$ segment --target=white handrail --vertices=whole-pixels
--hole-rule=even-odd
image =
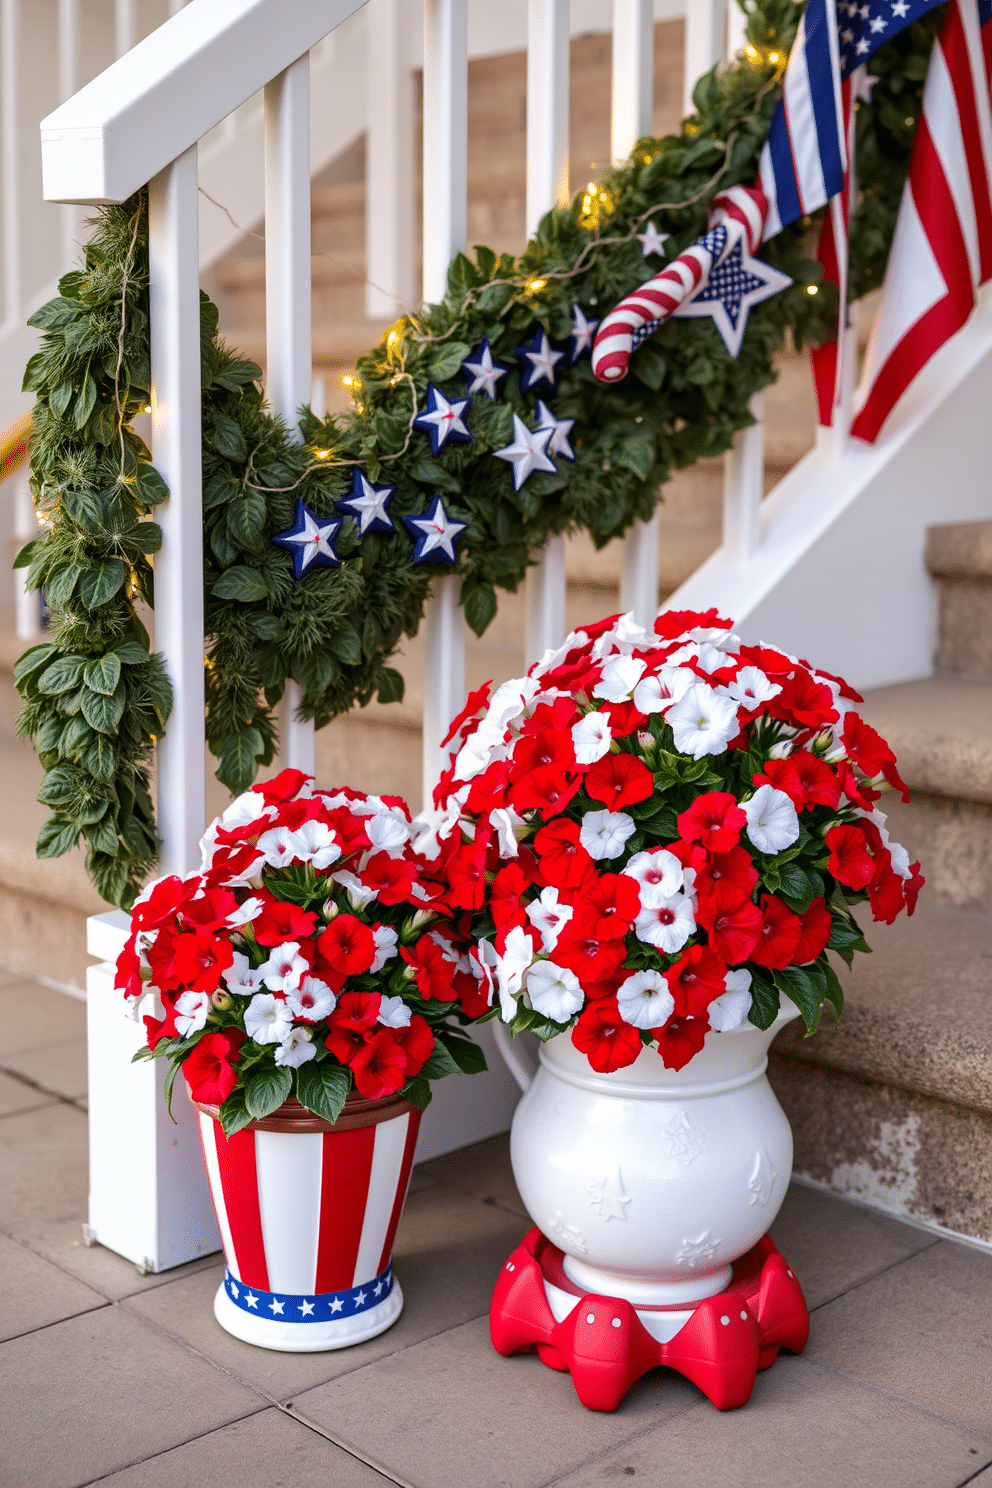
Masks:
[[[312,386],[310,140],[309,56],[305,54],[264,87],[265,139],[266,387],[268,398],[292,432],[298,428],[298,408],[310,400]],[[282,728],[284,762],[309,774],[315,773],[314,723],[295,717],[303,692],[297,681],[287,681]]]

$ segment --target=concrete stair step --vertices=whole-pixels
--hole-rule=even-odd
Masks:
[[[846,1008],[836,1029],[827,1011],[816,1037],[806,1040],[795,1023],[775,1039],[768,1074],[792,1124],[796,1147],[795,1173],[841,1194],[908,1219],[989,1242],[992,1238],[992,1028],[988,1014],[992,956],[992,917],[934,903],[925,889],[915,916],[888,927],[862,921],[874,954],[856,957],[853,971],[842,974]]]
[[[936,659],[937,667],[948,672],[992,678],[992,521],[935,525],[928,530],[925,557],[928,569],[938,581],[940,597],[939,622],[939,642]]]

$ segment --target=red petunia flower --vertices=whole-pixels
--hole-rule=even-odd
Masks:
[[[799,750],[785,760],[770,760],[766,762],[763,772],[752,777],[756,786],[767,783],[789,796],[797,810],[810,809],[819,804],[835,809],[839,802],[841,785],[836,772],[829,765],[806,750]]]
[[[401,956],[416,972],[415,980],[422,997],[426,1000],[433,998],[443,1001],[452,1001],[452,987],[455,965],[445,957],[442,947],[430,933],[421,935],[412,951],[405,947],[401,947]]]
[[[233,1066],[240,1058],[240,1047],[247,1035],[239,1028],[230,1027],[204,1035],[182,1063],[182,1070],[190,1089],[192,1099],[203,1104],[220,1106],[231,1094],[237,1083],[237,1073]]]
[[[895,754],[877,732],[852,710],[845,715],[842,739],[849,757],[872,779],[881,773],[889,784],[901,791],[903,802],[908,802],[910,798],[908,789],[897,772]]]
[[[881,792],[864,782],[859,782],[853,769],[847,760],[840,760],[836,766],[839,786],[850,803],[868,812],[872,810],[875,802],[880,799]]]
[[[505,807],[507,802],[510,773],[510,765],[507,760],[493,762],[486,770],[473,779],[465,808],[470,812],[481,816],[495,809]]]
[[[576,766],[574,747],[570,731],[543,728],[532,732],[525,732],[518,740],[513,750],[513,774],[518,778],[524,773],[548,766],[563,770],[573,770]]]
[[[132,914],[132,928],[150,930],[156,928],[175,918],[177,914],[194,895],[199,887],[195,879],[184,881],[176,875],[171,875],[156,883],[151,890],[148,899],[135,905]]]
[[[271,780],[259,782],[251,787],[252,792],[262,795],[266,803],[277,804],[292,800],[309,777],[302,771],[287,767]]]
[[[632,1064],[643,1047],[638,1030],[622,1019],[616,1000],[607,998],[588,1003],[581,1013],[571,1033],[572,1042],[587,1058],[592,1068],[598,1072],[609,1072]]]
[[[252,923],[256,940],[260,945],[275,946],[291,941],[300,942],[311,937],[317,927],[317,915],[311,911],[306,911],[292,903],[267,896],[264,908]]]
[[[732,793],[714,791],[698,796],[689,808],[678,816],[677,825],[680,838],[687,843],[699,842],[708,852],[727,853],[739,843],[741,831],[748,819]]]
[[[726,963],[711,949],[697,944],[687,947],[678,960],[664,974],[675,1002],[675,1012],[682,1017],[702,1017],[711,1001],[725,991]]]
[[[825,842],[830,854],[828,863],[829,871],[837,881],[854,890],[865,889],[875,876],[875,862],[871,855],[864,831],[857,825],[839,825],[830,829],[825,835]]]
[[[429,1023],[421,1015],[413,1014],[408,1025],[391,1029],[394,1041],[402,1049],[406,1059],[405,1079],[410,1079],[418,1075],[432,1054],[434,1047],[434,1035]]]
[[[140,975],[140,959],[136,950],[136,933],[131,935],[117,958],[114,985],[115,990],[122,991],[125,997],[135,997],[141,995],[144,989],[144,983]]]
[[[663,1027],[651,1030],[658,1047],[658,1051],[666,1068],[680,1071],[703,1047],[706,1035],[710,1027],[708,1017],[704,1015],[684,1017],[674,1013]]]
[[[485,902],[487,838],[484,833],[476,839],[465,843],[454,851],[448,860],[446,870],[448,885],[446,900],[452,907],[470,910],[480,909]]]
[[[556,765],[545,765],[532,771],[511,784],[509,799],[515,810],[522,814],[527,811],[538,810],[545,821],[562,812],[577,792],[582,782],[581,774],[575,774],[571,780],[565,769]]]
[[[868,893],[873,919],[877,922],[892,924],[905,905],[904,884],[902,878],[891,868],[891,862],[880,861],[875,876],[868,886]]]
[[[338,999],[336,1006],[327,1019],[328,1031],[325,1041],[326,1046],[342,1065],[349,1063],[365,1044],[370,1030],[375,1027],[381,1005],[380,993],[352,992],[342,994]]]
[[[176,1005],[182,993],[178,990],[171,992],[161,992],[161,1000],[165,1011],[162,1020],[146,1014],[142,1020],[146,1029],[146,1039],[148,1047],[153,1050],[161,1040],[178,1038],[179,1034],[176,1025],[177,1009]]]
[[[643,714],[630,699],[622,702],[606,702],[601,705],[598,711],[606,715],[609,722],[610,732],[613,739],[625,738],[648,723],[647,715]]]
[[[724,854],[707,854],[703,848],[696,846],[688,856],[683,866],[695,868],[696,874],[695,886],[701,898],[719,885],[729,885],[749,899],[758,881],[758,874],[746,849],[741,845]]]
[[[910,878],[904,881],[904,892],[907,914],[911,916],[915,910],[920,889],[924,886],[925,880],[919,871],[921,862],[918,861],[910,865]]]
[[[576,906],[575,926],[598,940],[614,940],[627,936],[641,908],[639,887],[636,880],[628,875],[604,873],[594,877],[584,888]]]
[[[793,676],[782,681],[782,691],[767,702],[768,713],[773,717],[804,728],[819,729],[838,720],[838,716],[830,689],[824,684],[820,684],[803,669],[797,669]]]
[[[781,899],[771,895],[763,895],[761,899],[762,925],[751,958],[755,963],[770,969],[782,969],[794,961],[802,935],[802,923],[799,916],[793,913]]]
[[[626,958],[625,939],[599,939],[579,918],[579,924],[574,917],[559,937],[554,954],[555,963],[572,971],[582,984],[605,981],[614,976]]]
[[[700,894],[696,917],[697,923],[707,928],[709,945],[728,965],[738,965],[749,959],[762,927],[762,913],[749,897],[731,884],[722,881],[705,894]]]
[[[441,748],[445,748],[454,738],[463,724],[481,714],[487,706],[492,682],[487,680],[481,687],[470,693],[465,705],[452,721],[446,734],[441,743]]]
[[[350,1065],[358,1093],[367,1099],[377,1100],[393,1094],[406,1082],[407,1055],[394,1036],[395,1030],[381,1027],[367,1039],[362,1048],[353,1055]]]
[[[225,888],[208,888],[201,897],[190,900],[182,908],[182,918],[185,924],[190,925],[194,924],[208,931],[216,931],[225,925],[228,916],[236,910],[238,902],[232,891]]]
[[[676,639],[689,630],[700,628],[711,629],[717,628],[730,630],[733,622],[720,616],[717,610],[714,606],[703,613],[689,610],[673,611],[664,611],[655,618],[654,631],[662,639]]]
[[[804,965],[816,960],[826,947],[832,928],[832,918],[822,897],[813,900],[807,910],[800,916],[801,932],[799,943],[793,957],[794,964]]]
[[[395,905],[410,899],[411,890],[417,876],[417,868],[413,862],[392,858],[384,851],[373,855],[359,876],[363,884],[374,892],[379,902],[385,905]]]
[[[339,978],[361,974],[368,971],[375,959],[376,951],[375,942],[370,928],[355,916],[347,913],[339,913],[317,939],[317,948],[322,958],[334,971]]]
[[[174,934],[162,928],[147,953],[155,985],[161,990],[190,990],[212,992],[217,988],[223,971],[233,964],[233,947],[227,938],[196,927]]]
[[[496,927],[509,929],[516,925],[524,925],[526,921],[523,897],[532,883],[515,861],[496,872],[489,894],[489,905]]]
[[[541,828],[536,834],[533,845],[538,857],[542,874],[547,883],[561,889],[577,889],[595,871],[592,858],[580,842],[580,825],[569,819],[561,819]]]
[[[601,802],[612,812],[619,811],[650,798],[654,790],[654,776],[643,761],[630,754],[616,754],[608,753],[588,769],[584,782],[586,791],[591,798]]]

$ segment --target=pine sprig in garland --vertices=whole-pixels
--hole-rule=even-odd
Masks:
[[[822,342],[836,317],[835,295],[805,293],[821,274],[808,254],[808,222],[780,233],[762,255],[794,278],[792,289],[753,308],[741,353],[733,360],[709,320],[670,322],[635,354],[629,378],[607,388],[596,382],[587,359],[561,372],[553,399],[555,417],[573,419],[575,463],[532,475],[516,492],[509,466],[491,456],[512,439],[514,412],[530,421],[538,395],[522,390],[514,352],[541,327],[559,347],[571,333],[573,305],[600,316],[661,266],[645,259],[637,235],[651,219],[675,256],[705,229],[709,202],[718,189],[753,180],[782,74],[768,54],[787,55],[800,11],[790,0],[763,0],[749,14],[750,56],[701,79],[679,135],[639,141],[628,162],[567,208],[547,214],[520,260],[482,248],[453,260],[444,302],[403,318],[358,365],[354,406],[346,417],[321,420],[302,410],[299,441],[264,405],[257,369],[218,340],[216,307],[201,296],[207,738],[223,783],[240,792],[275,755],[275,710],[290,677],[303,687],[302,713],[321,725],[358,703],[400,699],[403,679],[388,663],[403,636],[415,634],[437,564],[412,565],[413,543],[398,517],[422,514],[436,492],[467,529],[458,552],[466,619],[480,635],[496,613],[496,588],[514,590],[553,534],[584,529],[599,547],[651,514],[664,480],[701,457],[720,454],[751,420],[747,400],[774,379],[773,358],[790,330],[796,346]],[[31,485],[45,530],[17,558],[33,585],[44,586],[52,613],[51,637],[18,662],[19,730],[34,739],[46,774],[39,798],[53,809],[37,843],[39,856],[56,856],[85,840],[88,870],[105,899],[128,906],[154,862],[157,842],[146,771],[171,707],[170,685],[139,614],[153,603],[151,556],[162,543],[153,508],[168,494],[131,422],[149,399],[147,203],[141,194],[122,206],[101,209],[82,269],[61,279],[59,296],[31,319],[45,334],[23,384],[36,394]],[[298,497],[320,518],[334,515],[358,464],[370,481],[395,483],[395,534],[360,533],[350,517],[336,542],[342,565],[294,580],[291,559],[270,540],[290,526]],[[412,422],[432,383],[449,396],[462,395],[461,363],[483,339],[511,369],[495,402],[477,394],[466,417],[473,442],[446,446],[436,457]]]

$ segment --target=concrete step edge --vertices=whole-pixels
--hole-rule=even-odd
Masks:
[[[954,799],[992,803],[992,679],[936,675],[930,678],[867,691],[863,715],[887,740],[897,756],[900,771],[911,790]]]

